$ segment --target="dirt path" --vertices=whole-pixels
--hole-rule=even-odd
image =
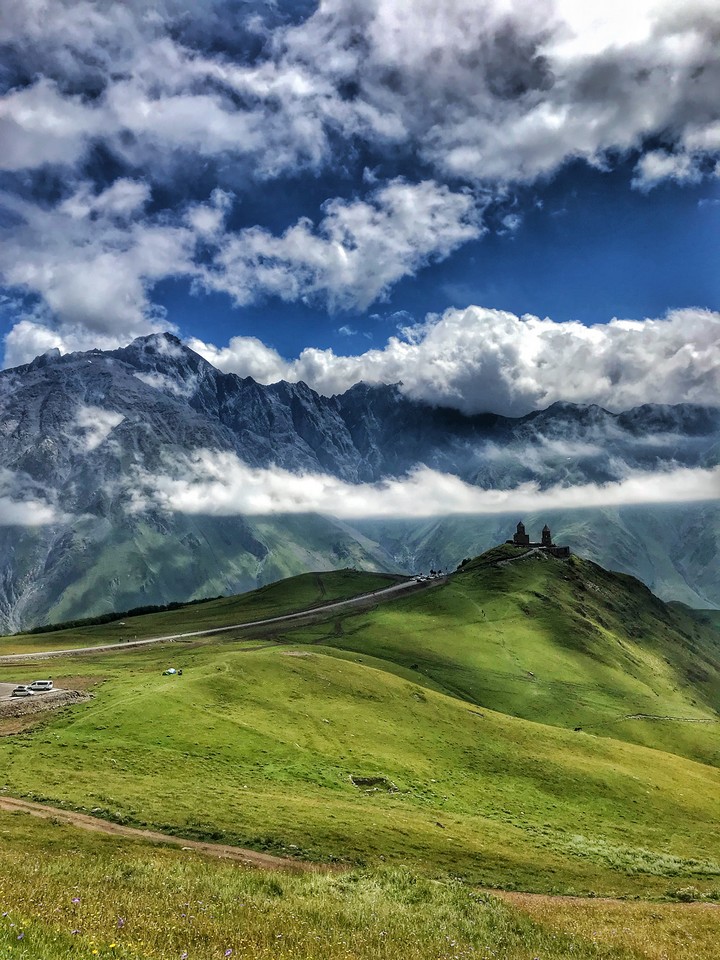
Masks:
[[[498,561],[495,565],[501,567],[527,559],[535,555],[540,555],[543,559],[547,559],[547,555],[543,549],[539,547],[535,547],[528,550],[519,556],[513,557]]]
[[[47,819],[93,832],[114,836],[142,840],[152,843],[166,844],[218,858],[236,861],[248,866],[266,869],[279,869],[297,872],[323,872],[341,869],[336,866],[330,866],[266,854],[234,846],[192,840],[148,830],[129,827],[91,816],[38,803],[0,795],[0,810],[7,812],[22,812],[43,819]]]
[[[714,718],[701,718],[679,717],[642,714],[641,714],[625,715],[622,720],[637,720],[660,721],[665,721],[689,723],[720,723],[720,719]]]
[[[244,866],[269,870],[283,870],[302,873],[341,872],[349,868],[336,864],[322,864],[276,856],[234,846],[193,840],[149,830],[129,827],[88,815],[35,802],[0,795],[0,811],[11,813],[21,813],[105,835],[179,847],[183,850],[221,859],[237,862]],[[600,897],[592,898],[553,894],[527,893],[490,888],[483,888],[483,892],[505,900],[520,908],[530,908],[544,904],[606,904],[627,905],[628,900]],[[681,905],[702,910],[720,911],[720,904],[714,901]]]
[[[324,613],[355,606],[360,606],[390,599],[399,593],[428,589],[445,582],[445,577],[422,583],[415,580],[410,580],[369,593],[280,616],[235,624],[204,630],[160,636],[141,640],[67,649],[0,655],[0,665],[36,660],[42,660],[62,656],[82,655],[121,650],[129,650],[164,642],[172,642],[224,633],[236,630],[260,627],[276,624],[298,622]]]
[[[554,906],[580,904],[592,906],[606,904],[622,906],[649,904],[657,908],[673,908],[694,909],[704,911],[720,911],[720,903],[712,901],[691,902],[646,900],[631,898],[624,899],[605,897],[586,897],[555,894],[527,893],[494,889],[488,889],[483,892],[505,900],[517,907],[528,909],[546,904]]]

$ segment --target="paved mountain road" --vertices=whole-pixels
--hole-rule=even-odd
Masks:
[[[376,601],[385,601],[405,592],[418,591],[436,586],[446,581],[446,577],[438,577],[424,582],[413,579],[366,594],[310,608],[281,616],[223,626],[204,630],[166,635],[141,640],[66,649],[4,655],[0,656],[0,665],[65,656],[82,655],[121,650],[128,650],[159,643],[180,641],[238,630],[283,623],[299,622],[329,612],[355,606],[373,605]]]

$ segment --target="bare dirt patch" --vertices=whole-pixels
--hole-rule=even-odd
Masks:
[[[38,694],[29,698],[8,699],[0,701],[0,722],[7,720],[15,720],[19,718],[32,717],[38,714],[91,699],[92,695],[86,692],[77,690],[56,689],[49,692]]]
[[[351,775],[350,779],[354,786],[367,793],[371,793],[380,791],[384,792],[393,793],[399,792],[397,786],[385,776],[375,776],[367,777]]]

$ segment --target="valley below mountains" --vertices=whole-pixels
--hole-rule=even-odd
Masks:
[[[720,462],[720,409],[695,405],[646,405],[618,414],[593,406],[560,403],[516,419],[489,413],[469,417],[455,410],[432,407],[404,393],[402,387],[359,384],[339,396],[323,397],[302,383],[263,384],[220,371],[169,334],[142,338],[120,350],[61,355],[54,351],[0,375],[0,630],[10,632],[44,623],[147,605],[241,592],[302,571],[352,567],[391,573],[450,568],[512,535],[518,513],[464,516],[342,517],[331,496],[321,510],[287,512],[277,507],[248,509],[244,501],[214,509],[193,493],[200,489],[196,467],[210,458],[213,466],[207,480],[223,490],[223,463],[241,463],[251,470],[334,479],[348,485],[372,485],[426,468],[483,490],[510,491],[528,484],[539,490],[616,483],[631,475],[682,468],[712,468]],[[600,507],[590,504],[522,514],[533,535],[548,521],[556,540],[608,568],[637,576],[662,598],[698,607],[720,607],[720,507],[718,499],[671,505]]]

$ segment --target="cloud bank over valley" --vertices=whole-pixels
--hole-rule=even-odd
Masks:
[[[480,515],[629,506],[708,501],[720,496],[720,466],[709,469],[678,468],[655,472],[634,471],[620,481],[602,484],[555,485],[543,489],[538,482],[528,482],[509,489],[481,489],[455,476],[419,466],[406,477],[389,479],[373,484],[350,484],[328,474],[297,474],[287,470],[251,468],[232,453],[202,450],[174,465],[168,473],[153,475],[140,470],[132,490],[131,510],[139,512],[152,508],[181,513],[219,516],[321,513],[344,519],[380,518],[413,519],[459,515]]]

